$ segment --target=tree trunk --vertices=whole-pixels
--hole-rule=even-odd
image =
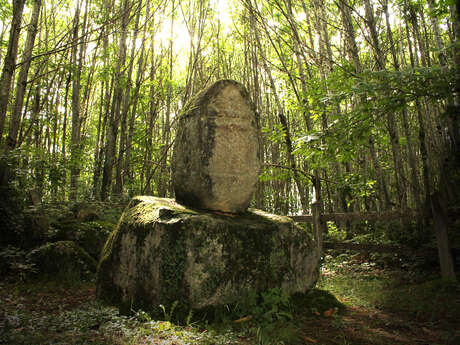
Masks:
[[[337,4],[341,13],[343,23],[345,27],[346,40],[347,44],[347,52],[354,65],[355,73],[359,73],[362,71],[362,67],[356,42],[355,32],[353,25],[350,6],[344,0]],[[380,208],[386,209],[390,207],[390,197],[387,184],[376,152],[374,139],[371,135],[368,140],[371,160],[376,172],[377,187],[379,191],[380,204]],[[361,101],[366,102],[363,98]]]
[[[117,62],[114,83],[114,90],[110,115],[109,122],[107,127],[105,156],[103,174],[101,189],[101,200],[105,201],[109,193],[112,180],[112,176],[113,168],[116,156],[116,143],[118,135],[118,128],[120,120],[120,109],[123,96],[123,88],[122,81],[123,75],[122,66],[124,66],[126,58],[126,53],[127,27],[129,23],[130,15],[130,0],[124,0],[122,5],[121,18],[121,35],[119,43],[119,58]]]
[[[38,22],[41,5],[41,0],[35,0],[28,30],[22,61],[21,68],[18,79],[17,84],[15,98],[15,102],[13,106],[12,115],[10,120],[9,131],[5,147],[5,154],[8,155],[8,152],[16,148],[17,141],[21,118],[25,92],[27,84],[27,78],[31,60],[32,52],[38,27]],[[7,168],[2,171],[2,184],[7,185],[9,178],[9,169]]]
[[[431,207],[433,215],[433,224],[436,236],[442,278],[450,280],[456,280],[455,270],[451,252],[450,249],[448,237],[447,208],[440,196],[440,193],[431,194]]]
[[[129,108],[131,104],[131,98],[132,76],[136,51],[136,44],[139,27],[139,22],[141,11],[142,1],[139,1],[137,11],[133,36],[131,40],[132,44],[127,76],[121,110],[121,127],[119,145],[118,158],[116,164],[115,178],[116,182],[113,187],[112,191],[114,195],[122,196],[124,185],[124,178],[126,173],[124,170],[124,165],[127,147],[127,137],[128,133],[127,129]]]
[[[390,137],[391,146],[395,171],[395,180],[398,197],[398,205],[404,209],[407,209],[407,200],[404,171],[402,162],[401,151],[399,144],[399,136],[395,118],[393,112],[388,112],[386,115],[388,132]],[[375,20],[373,7],[369,0],[364,0],[366,21],[371,37],[375,59],[379,70],[386,70],[384,53],[380,47],[380,43]]]
[[[299,195],[303,212],[306,213],[308,209],[308,201],[306,200],[304,188],[300,180],[300,177],[298,173],[294,156],[292,152],[292,143],[288,126],[281,102],[279,98],[274,80],[272,76],[271,71],[266,62],[265,57],[262,56],[263,66],[266,73],[269,79],[270,85],[274,95],[277,107],[278,118],[285,134],[284,138],[285,140],[288,161],[291,168],[295,183],[298,190]],[[251,7],[250,20],[256,44],[260,54],[262,54],[262,48],[257,30],[257,29],[254,25],[255,20],[252,5],[249,1]]]
[[[71,155],[70,178],[70,187],[69,200],[76,200],[77,196],[78,182],[80,171],[81,158],[80,149],[80,98],[81,78],[82,58],[77,59],[78,45],[78,40],[80,20],[80,4],[78,4],[75,15],[73,38],[72,57],[72,63],[73,67],[72,76],[72,97],[71,106],[72,112],[71,143],[70,147]],[[80,53],[78,57],[82,57]]]
[[[13,108],[9,129],[9,134],[7,140],[5,149],[6,153],[16,147],[17,138],[19,129],[23,105],[28,73],[31,61],[32,52],[38,27],[38,22],[41,5],[41,0],[34,0],[34,4],[25,44],[19,76],[17,82],[15,102]]]
[[[15,0],[13,3],[13,14],[8,45],[8,49],[4,60],[4,64],[1,77],[0,78],[0,145],[2,142],[3,134],[6,117],[7,107],[9,100],[12,79],[16,64],[18,49],[19,38],[21,29],[22,16],[24,8],[25,0]]]
[[[170,178],[170,172],[167,165],[167,160],[170,143],[170,117],[172,106],[172,90],[173,68],[173,40],[171,39],[169,43],[168,58],[169,65],[168,68],[167,87],[166,106],[166,110],[164,114],[162,130],[162,136],[163,138],[158,179],[157,192],[159,197],[165,197],[167,193],[167,185]],[[193,66],[195,66],[190,73],[190,78],[188,82],[190,85],[190,94],[193,94],[196,76],[196,62],[198,58],[196,51],[195,54]],[[170,36],[173,37],[174,27],[174,15],[175,9],[173,0],[172,5],[170,32]],[[198,19],[201,21],[201,11]],[[201,38],[198,42],[198,47],[200,46]],[[190,59],[193,56],[192,51],[190,53]]]

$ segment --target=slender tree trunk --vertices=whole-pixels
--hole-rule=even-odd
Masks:
[[[414,150],[414,146],[411,133],[410,133],[407,109],[403,107],[402,114],[402,121],[404,133],[406,140],[406,145],[408,154],[409,162],[409,168],[411,179],[410,187],[414,198],[414,202],[417,210],[421,210],[422,206],[420,194],[420,188],[417,171],[417,162]],[[385,14],[386,23],[387,29],[387,35],[389,40],[391,53],[395,70],[398,71],[400,70],[400,66],[396,51],[393,35],[390,24],[389,14],[388,7],[388,0],[385,0],[383,6]]]
[[[27,78],[31,61],[32,52],[38,27],[38,22],[41,5],[41,0],[35,0],[29,26],[24,50],[20,72],[18,78],[15,97],[15,103],[14,103],[9,127],[9,131],[5,147],[5,153],[7,156],[10,151],[16,148],[17,141],[21,118],[22,110],[24,103],[24,97],[27,84]],[[2,184],[5,185],[8,183],[10,171],[6,167],[2,172]]]
[[[100,106],[99,125],[102,125],[100,136],[98,134],[98,142],[97,149],[95,153],[95,159],[93,177],[93,196],[98,199],[101,197],[100,179],[105,150],[105,135],[110,109],[110,100],[112,95],[113,83],[113,76],[111,79],[102,81]],[[108,57],[107,52],[109,44],[108,28],[104,28],[103,34],[103,49],[104,53],[103,62],[105,67],[108,68]]]
[[[118,134],[118,130],[120,119],[120,110],[123,92],[123,86],[122,82],[123,74],[122,66],[124,66],[126,59],[126,53],[127,27],[129,23],[130,13],[130,0],[124,0],[122,5],[121,16],[121,35],[119,43],[119,57],[117,64],[114,82],[114,90],[111,111],[106,136],[107,140],[106,145],[103,175],[101,189],[101,200],[106,200],[109,192],[112,181],[112,174],[116,156],[116,145]]]
[[[282,105],[278,95],[276,87],[271,71],[266,62],[265,57],[262,57],[263,65],[265,71],[269,79],[270,85],[274,95],[277,107],[278,118],[285,134],[284,138],[286,146],[288,161],[291,168],[295,183],[298,190],[299,195],[301,202],[302,209],[304,213],[308,213],[308,202],[306,198],[304,188],[301,182],[300,178],[293,153],[292,143],[289,129]],[[254,14],[252,9],[252,5],[249,0],[251,10],[250,17],[251,25],[256,44],[260,54],[262,54],[262,47],[258,33],[256,28],[254,24]]]
[[[399,135],[395,118],[393,112],[388,112],[386,115],[388,132],[390,137],[391,146],[395,171],[395,180],[398,197],[398,203],[403,209],[407,209],[407,200],[404,171],[402,162],[401,151],[399,144]],[[381,48],[380,42],[376,26],[376,20],[375,20],[373,7],[370,2],[370,0],[364,0],[366,21],[371,36],[372,46],[377,64],[379,70],[386,70],[384,53]]]
[[[430,197],[431,193],[429,164],[428,161],[428,153],[426,139],[426,127],[421,105],[419,99],[416,99],[415,103],[417,115],[418,125],[418,129],[419,145],[420,153],[422,164],[422,169],[423,185],[425,193],[424,211],[423,213],[425,214],[431,209],[430,204],[431,206]],[[408,49],[412,68],[415,68],[418,60],[418,56],[417,51],[413,52],[412,49],[412,43],[409,31],[409,26],[406,21],[406,35],[408,43]],[[413,26],[416,33],[418,31],[417,27],[418,27],[416,20],[413,16],[414,12],[406,13],[406,18],[411,17]],[[407,4],[406,9],[407,11]]]
[[[353,61],[355,73],[359,73],[362,71],[362,67],[356,42],[355,33],[351,14],[351,10],[348,4],[343,0],[338,5],[342,18],[343,23],[345,27],[345,30],[348,54],[352,61]],[[368,140],[371,159],[373,165],[376,173],[377,187],[379,190],[379,196],[381,204],[380,208],[386,209],[390,207],[390,197],[387,184],[376,152],[374,139],[371,135]],[[366,102],[363,98],[361,101]]]
[[[24,8],[25,0],[15,0],[13,3],[13,14],[7,52],[4,60],[4,64],[1,77],[0,78],[0,145],[2,142],[4,127],[6,119],[7,107],[9,100],[12,79],[15,68],[17,58],[19,38],[21,29],[22,16]]]
[[[141,11],[142,1],[139,1],[138,5],[134,31],[132,39],[132,44],[128,69],[126,80],[126,85],[125,87],[121,110],[121,125],[119,145],[118,158],[116,162],[115,177],[116,182],[113,186],[112,192],[115,195],[121,196],[123,192],[125,177],[124,165],[127,147],[127,138],[128,132],[127,132],[129,108],[131,104],[131,97],[132,77],[134,62],[136,55],[136,44],[139,27],[139,23]]]
[[[133,98],[133,102],[129,124],[127,141],[126,146],[126,153],[124,169],[125,176],[126,182],[130,189],[130,194],[134,193],[133,188],[133,172],[131,169],[131,158],[132,144],[134,135],[135,123],[139,98],[139,94],[142,83],[142,76],[144,75],[147,63],[146,60],[144,63],[144,55],[145,31],[144,33],[144,37],[141,49],[141,54],[138,65],[139,65],[136,78],[136,86],[134,92]]]
[[[165,197],[167,192],[167,184],[169,180],[170,174],[167,164],[167,159],[170,142],[170,115],[172,107],[172,90],[173,68],[173,40],[171,39],[169,43],[168,58],[169,65],[168,67],[166,107],[164,118],[162,131],[163,141],[163,146],[161,152],[161,157],[158,179],[157,192],[160,197]],[[189,80],[190,86],[190,93],[193,93],[195,80],[195,69],[192,69]],[[173,37],[174,27],[174,0],[172,6],[170,30],[170,36]],[[194,64],[198,57],[196,55],[194,59]],[[192,58],[192,51],[189,57]],[[200,16],[198,20],[202,20]]]
[[[13,108],[9,129],[9,134],[7,140],[5,149],[6,153],[16,147],[17,138],[19,129],[23,105],[24,103],[24,97],[27,84],[27,78],[31,60],[32,52],[38,27],[38,22],[41,5],[41,0],[35,0],[29,26],[20,70],[16,90],[15,101]]]
[[[80,171],[80,133],[80,99],[81,77],[81,67],[83,62],[81,59],[77,59],[78,45],[78,38],[80,22],[80,4],[78,4],[75,15],[73,36],[72,59],[73,70],[72,73],[72,100],[71,105],[72,111],[71,146],[70,144],[71,156],[70,179],[70,187],[69,200],[76,200],[77,196],[78,182]]]

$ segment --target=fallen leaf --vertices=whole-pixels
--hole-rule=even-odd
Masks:
[[[240,323],[245,322],[251,320],[253,316],[251,315],[249,315],[247,316],[234,321],[234,323]]]
[[[317,340],[311,338],[306,336],[303,336],[304,340],[305,340],[311,343],[317,343]]]
[[[326,311],[323,313],[325,317],[331,317],[333,315],[334,311],[333,307],[332,309],[331,307],[330,309]]]

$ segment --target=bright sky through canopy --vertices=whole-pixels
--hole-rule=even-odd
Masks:
[[[176,54],[182,52],[186,53],[190,48],[190,37],[183,15],[178,5],[176,8],[176,17],[174,22],[173,35],[173,48]],[[224,32],[228,32],[230,27],[231,27],[232,21],[228,0],[209,0],[209,7],[215,11],[216,15],[215,20],[219,18],[221,26],[221,30]],[[161,29],[158,37],[166,48],[169,44],[170,36],[171,28],[170,30],[171,22],[170,17],[163,19]]]

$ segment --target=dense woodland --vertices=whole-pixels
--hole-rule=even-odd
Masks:
[[[245,84],[257,109],[264,135],[263,157],[266,164],[254,202],[257,207],[284,214],[308,212],[314,182],[320,184],[325,208],[328,212],[400,209],[423,210],[432,195],[438,193],[449,203],[459,199],[455,171],[459,143],[458,120],[458,45],[459,25],[454,4],[447,1],[296,1],[292,0],[188,1],[173,0],[157,1],[37,1],[2,1],[0,17],[0,54],[2,65],[0,106],[3,183],[35,189],[42,200],[108,199],[143,194],[171,196],[169,164],[176,120],[187,101],[201,89],[219,79],[235,79]]]
[[[29,0],[0,0],[0,209],[0,232],[10,230],[41,245],[50,239],[34,240],[26,220],[17,221],[13,204],[26,213],[39,204],[60,222],[47,228],[49,233],[60,227],[74,205],[85,202],[94,205],[112,205],[110,212],[104,206],[97,211],[110,213],[110,228],[131,196],[142,194],[173,198],[170,164],[177,120],[193,96],[219,79],[234,79],[245,85],[253,102],[261,125],[263,168],[251,206],[283,215],[341,214],[340,220],[332,216],[322,223],[326,239],[377,245],[380,252],[397,248],[418,251],[436,261],[439,253],[442,277],[455,279],[456,262],[449,249],[459,249],[460,169],[460,2],[452,0]],[[2,259],[16,257],[25,242],[2,239]],[[384,221],[369,221],[364,214],[387,215]],[[39,207],[33,225],[41,222]],[[92,258],[97,260],[99,246]],[[35,247],[28,242],[26,251]]]
[[[33,1],[2,1],[0,12],[0,58],[1,64],[0,111],[1,185],[33,192],[40,201],[95,200],[123,200],[138,194],[173,196],[170,180],[170,160],[177,118],[192,95],[219,79],[235,79],[246,86],[256,107],[263,133],[263,159],[265,164],[253,203],[255,207],[282,214],[310,214],[311,200],[321,200],[324,213],[401,210],[429,217],[434,206],[446,215],[459,201],[459,106],[460,60],[458,43],[460,26],[455,1],[416,0],[380,1],[234,0],[185,1],[181,0],[147,1],[143,0]]]

